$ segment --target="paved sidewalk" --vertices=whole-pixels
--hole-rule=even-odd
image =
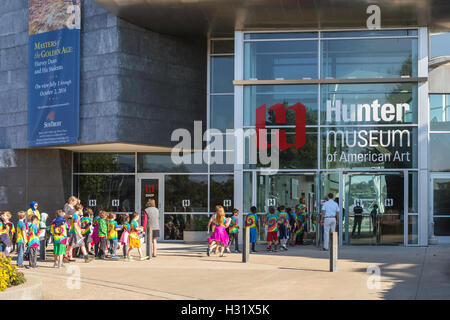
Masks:
[[[406,248],[402,247],[348,246],[340,247],[337,273],[329,273],[328,252],[323,252],[312,246],[295,247],[287,252],[266,253],[263,246],[256,247],[262,252],[250,255],[250,263],[241,263],[241,254],[229,254],[222,258],[214,255],[206,257],[206,245],[190,245],[161,243],[158,258],[149,261],[97,260],[87,264],[79,260],[66,265],[64,269],[54,269],[52,261],[38,263],[38,270],[24,270],[26,277],[43,279],[43,299],[234,299],[389,299],[450,299],[450,246],[441,246]],[[367,270],[368,267],[374,268],[376,266],[380,268],[381,276],[378,289]],[[71,280],[79,273],[81,277],[80,288],[69,289],[77,283]]]

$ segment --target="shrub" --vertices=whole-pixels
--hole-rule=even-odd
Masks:
[[[0,258],[0,292],[5,290],[9,287],[18,285],[23,283],[26,281],[23,273],[17,270],[15,265],[11,265],[11,258]]]

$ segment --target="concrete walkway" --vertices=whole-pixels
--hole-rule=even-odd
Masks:
[[[257,246],[258,253],[250,255],[250,262],[246,264],[241,263],[241,254],[229,254],[224,257],[213,256],[207,257],[205,253],[206,245],[191,245],[162,243],[160,248],[158,257],[149,261],[97,260],[87,264],[80,260],[67,264],[63,269],[54,269],[52,261],[38,262],[38,268],[34,270],[24,270],[26,277],[43,279],[43,299],[234,299],[388,299],[450,299],[450,246],[442,246],[407,248],[403,247],[345,246],[340,248],[338,270],[337,274],[328,272],[329,266],[328,253],[311,246],[294,247],[287,252],[268,253],[264,252],[264,246]],[[379,282],[372,273],[367,273],[367,268],[380,271]],[[77,283],[78,275],[81,281]]]

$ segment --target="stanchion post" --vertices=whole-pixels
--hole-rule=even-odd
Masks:
[[[338,233],[336,232],[331,232],[330,237],[330,272],[337,272],[338,252]]]
[[[242,258],[242,262],[245,263],[249,261],[249,257],[250,245],[249,241],[250,239],[250,231],[249,227],[244,227],[243,230],[243,245]]]

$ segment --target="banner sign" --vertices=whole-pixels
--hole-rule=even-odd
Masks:
[[[29,24],[28,109],[28,138],[30,147],[69,144],[74,144],[78,142],[79,133],[80,51],[80,33],[81,13],[80,0],[29,0]]]

